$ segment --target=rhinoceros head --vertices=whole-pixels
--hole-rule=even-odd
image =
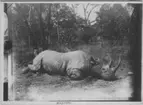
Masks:
[[[112,56],[107,55],[107,59],[106,59],[103,60],[103,64],[101,68],[101,77],[106,80],[111,80],[116,79],[116,78],[115,74],[118,69],[119,66],[121,62],[121,58],[119,55],[119,58],[118,63],[114,66],[112,65],[113,61],[111,57]],[[106,61],[107,60],[107,63]]]

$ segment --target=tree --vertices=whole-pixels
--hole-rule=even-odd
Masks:
[[[16,3],[15,6],[12,7],[11,11],[14,11],[13,14],[14,17],[16,17],[14,21],[15,25],[16,24],[24,25],[22,24],[24,23],[26,27],[24,28],[28,28],[29,34],[29,41],[33,40],[32,41],[32,46],[34,47],[38,47],[39,45],[43,47],[44,49],[46,45],[47,46],[45,42],[47,42],[46,38],[48,35],[47,36],[44,34],[47,27],[47,25],[49,30],[51,28],[51,24],[49,24],[50,19],[52,17],[50,16],[51,12],[48,13],[50,14],[46,14],[46,13],[51,10],[50,9],[52,7],[49,6],[50,8],[47,8],[49,7],[47,6],[52,4],[20,4]],[[45,22],[44,23],[43,15],[43,13],[46,17],[48,20]],[[48,16],[51,17],[49,18],[47,18]],[[20,30],[20,27],[19,28]]]
[[[97,7],[101,6],[97,4],[92,4],[88,3],[86,4],[72,4],[72,6],[71,6],[74,12],[77,16],[76,17],[76,24],[74,24],[74,31],[73,29],[75,36],[76,36],[78,41],[83,43],[88,44],[90,40],[94,37],[97,37],[98,33],[98,30],[96,29],[97,28],[91,25],[96,22],[96,18],[95,14],[96,14],[95,12],[97,8]],[[79,14],[75,11],[77,10],[79,9],[77,8],[82,9],[81,12],[82,13],[83,11],[83,17],[77,15]],[[92,20],[91,18],[92,16]]]
[[[96,7],[100,6],[97,4],[93,4],[87,3],[89,4],[82,4],[84,12],[85,25],[88,26],[92,25],[90,24],[96,21],[96,17],[95,20],[92,21],[89,19],[91,15],[91,14],[95,13],[94,9],[95,11]]]
[[[97,34],[97,30],[94,28],[90,26],[84,26],[80,27],[76,26],[78,27],[74,30],[74,33],[77,37],[79,41],[81,41],[86,44],[88,44],[90,39],[94,36],[98,35]]]
[[[98,7],[101,5],[97,4],[85,3],[87,4],[84,3],[80,4],[76,3],[78,4],[71,4],[71,6],[73,13],[77,15],[78,17],[78,9],[80,9],[80,14],[84,15],[82,16],[83,20],[84,20],[82,24],[84,24],[86,26],[90,26],[94,23],[96,22],[96,15],[95,17],[96,13],[97,12],[95,12],[97,8]],[[91,15],[93,17],[91,20]]]
[[[76,40],[75,42],[76,37],[80,40],[85,41],[83,42],[88,43],[90,39],[94,36],[96,36],[96,29],[90,25],[84,23],[91,20],[89,18],[94,9],[95,9],[96,5],[88,4],[88,6],[86,6],[90,9],[84,10],[88,12],[87,13],[86,21],[84,20],[86,19],[78,15],[77,14],[73,8],[73,6],[77,8],[78,8],[79,4],[72,5],[72,7],[67,4],[63,3],[59,4],[49,4],[51,3],[45,4],[20,4],[16,3],[11,9],[12,13],[12,17],[14,17],[13,23],[14,23],[16,28],[18,39],[22,40],[26,43],[28,38],[29,47],[36,47],[36,48],[40,46],[44,48],[45,49],[50,48],[51,45],[55,44],[59,44],[67,45],[71,46],[77,42],[79,42]],[[76,32],[79,33],[81,34],[76,34]],[[21,40],[20,44],[22,42]]]
[[[29,35],[30,39],[31,37],[32,43],[35,43],[34,38],[32,41],[32,37],[36,35],[35,34],[33,30],[34,30],[32,25],[33,25],[32,22],[33,21],[35,20],[33,19],[29,19],[32,18],[30,17],[34,15],[30,14],[32,10],[31,9],[31,5],[23,4],[17,4],[19,3],[13,5],[15,6],[12,6],[11,11],[11,12],[13,16],[12,15],[13,19],[13,21],[12,19],[14,26],[15,24],[16,30],[14,31],[17,31],[19,33],[21,29],[25,27],[26,28],[28,29],[29,33],[28,37]],[[24,36],[19,36],[19,39],[21,37],[23,40],[23,37],[27,36],[26,35]]]
[[[112,5],[108,4],[103,4],[105,5],[101,5],[103,6],[101,7],[99,12],[97,12],[97,16],[96,20],[97,22],[96,24],[101,28],[102,32],[102,36],[103,38],[108,40],[114,45],[118,43],[119,42],[123,42],[121,41],[125,38],[123,37],[127,37],[128,33],[129,23],[130,17],[129,13],[125,7],[124,7],[120,4],[116,4]]]

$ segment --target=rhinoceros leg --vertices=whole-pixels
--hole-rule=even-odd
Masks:
[[[75,68],[73,69],[68,69],[67,72],[68,77],[73,80],[79,80],[83,79],[83,76],[80,70]]]

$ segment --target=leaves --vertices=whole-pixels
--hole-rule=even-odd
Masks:
[[[17,31],[21,29],[22,30],[21,26],[25,26],[24,28],[27,30],[23,36],[30,36],[29,40],[31,44],[30,45],[34,46],[36,42],[38,46],[43,46],[43,45],[47,46],[53,43],[59,42],[59,39],[62,43],[60,44],[66,44],[71,45],[76,42],[78,42],[77,38],[81,39],[83,41],[89,42],[89,40],[93,39],[93,42],[96,42],[97,36],[104,37],[102,38],[108,40],[113,41],[121,39],[120,40],[128,35],[129,27],[130,14],[127,5],[123,7],[123,5],[119,4],[96,4],[84,3],[78,4],[80,3],[70,4],[61,3],[33,4],[29,4],[15,3],[12,9],[10,10],[16,12],[11,12],[11,17],[13,17],[14,22],[12,22],[16,25],[17,29]],[[78,14],[80,13],[77,13],[77,9],[79,9],[79,8],[83,9],[84,16],[83,17]],[[18,36],[20,36],[19,33]],[[92,16],[92,21],[91,19]]]
[[[102,30],[104,34],[101,35],[105,38],[106,35],[106,39],[113,41],[114,40],[118,40],[123,38],[123,36],[127,36],[128,34],[129,23],[130,17],[128,10],[120,4],[116,4],[112,5],[108,4],[103,4],[105,5],[101,5],[103,6],[101,7],[99,12],[97,12],[97,16],[98,15],[96,19],[97,23],[97,25],[101,26]]]

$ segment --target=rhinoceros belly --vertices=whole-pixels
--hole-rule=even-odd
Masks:
[[[68,56],[69,62],[67,66],[67,69],[77,69],[81,71],[82,72],[89,72],[90,65],[89,64],[89,57],[85,52],[81,51],[73,51],[75,52],[70,52],[66,54],[67,58]]]
[[[44,70],[48,73],[52,75],[61,74],[62,75],[63,74],[64,75],[66,67],[64,66],[66,66],[66,62],[65,61],[61,59],[62,55],[62,53],[58,53],[53,51],[51,51],[47,53],[46,52],[43,58],[42,63]]]

